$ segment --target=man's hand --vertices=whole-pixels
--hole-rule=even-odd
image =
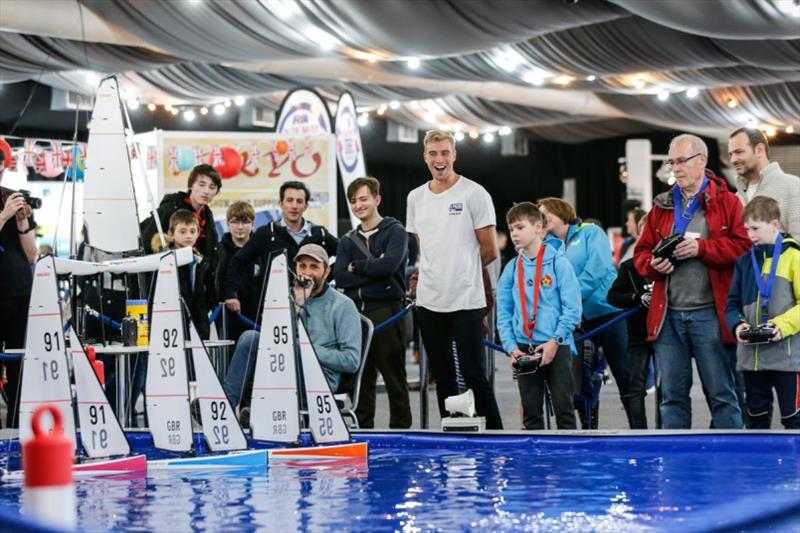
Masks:
[[[225,305],[229,310],[238,314],[241,312],[241,305],[239,300],[235,298],[231,298],[224,301]]]
[[[674,265],[666,258],[659,258],[653,257],[651,260],[651,265],[653,269],[662,274],[671,274],[675,269]]]
[[[297,306],[303,306],[305,302],[306,294],[310,289],[299,286],[295,286],[294,289],[295,298],[295,302]]]
[[[684,239],[677,245],[674,251],[674,255],[676,259],[682,260],[698,256],[699,244],[697,239],[684,235]]]
[[[525,354],[526,353],[518,349],[514,349],[510,354],[511,358],[511,368],[515,370],[514,366],[518,358]]]
[[[0,213],[0,218],[4,223],[12,218],[16,217],[17,220],[24,219],[30,216],[30,209],[21,193],[12,193],[7,199],[3,209]]]
[[[750,324],[746,323],[747,322],[743,322],[736,326],[735,331],[735,335],[738,342],[743,343],[747,343],[747,341],[746,341],[740,337],[740,333],[751,328]]]
[[[546,366],[552,362],[557,352],[558,348],[558,344],[555,339],[551,339],[544,344],[539,346],[538,351],[542,352],[542,358],[540,366]]]

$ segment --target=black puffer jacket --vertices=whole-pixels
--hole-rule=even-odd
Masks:
[[[202,208],[199,212],[193,208],[187,192],[181,191],[175,193],[171,193],[164,196],[157,210],[164,234],[168,233],[170,216],[180,209],[186,209],[195,213],[200,223],[200,235],[195,246],[196,250],[207,259],[211,259],[215,256],[218,245],[218,238],[212,213],[209,207]],[[153,253],[152,242],[157,233],[157,228],[152,216],[142,221],[141,228],[142,240],[146,252]]]
[[[408,235],[400,222],[391,217],[386,217],[377,226],[378,231],[371,236],[368,242],[357,230],[348,233],[340,239],[336,254],[337,259],[333,269],[337,288],[344,290],[345,294],[353,300],[360,311],[368,311],[401,302],[405,294],[405,272],[408,250]],[[353,239],[358,239],[367,246],[373,257],[368,257],[355,243]],[[347,269],[352,264],[352,273]]]

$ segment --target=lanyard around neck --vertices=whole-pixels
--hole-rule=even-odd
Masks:
[[[783,235],[778,232],[772,255],[772,261],[766,283],[764,281],[756,259],[754,248],[750,249],[750,256],[757,285],[760,296],[760,302],[762,310],[762,321],[765,322],[769,319],[768,312],[768,305],[770,297],[775,281],[777,269],[777,265],[779,261],[782,247]]]
[[[530,342],[532,342],[538,304],[538,300],[541,281],[542,266],[545,248],[545,244],[541,243],[537,254],[533,293],[533,308],[529,320],[526,298],[523,259],[522,254],[518,257],[517,268],[518,285],[522,310],[524,331]]]
[[[708,184],[708,178],[704,177],[703,182],[700,189],[694,197],[684,214],[682,207],[682,198],[680,188],[676,185],[672,190],[673,203],[675,212],[674,221],[673,234],[684,234],[693,216],[700,205],[700,199]]]

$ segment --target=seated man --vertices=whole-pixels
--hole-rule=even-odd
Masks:
[[[294,288],[295,302],[304,319],[307,331],[331,390],[336,392],[343,374],[357,372],[360,363],[362,331],[358,312],[352,300],[328,286],[326,281],[330,270],[327,253],[321,245],[307,244],[300,248],[295,258],[295,270],[299,281]],[[236,347],[223,387],[232,405],[238,405],[243,396],[245,385],[252,377],[254,371],[259,337],[259,332],[250,330],[243,333]]]

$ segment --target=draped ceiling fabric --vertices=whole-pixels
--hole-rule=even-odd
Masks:
[[[92,94],[85,72],[117,73],[127,94],[147,103],[200,107],[240,94],[268,108],[275,108],[286,91],[299,86],[314,87],[333,104],[344,90],[352,92],[361,110],[380,112],[393,121],[420,128],[446,126],[455,130],[485,132],[507,126],[539,138],[571,143],[662,128],[690,131],[723,138],[730,129],[746,124],[800,130],[800,0],[224,0],[37,0],[1,0],[0,5],[0,83],[10,83],[32,79],[51,86]],[[410,68],[411,58],[420,60],[418,68]],[[698,89],[697,97],[686,96],[689,89]]]

